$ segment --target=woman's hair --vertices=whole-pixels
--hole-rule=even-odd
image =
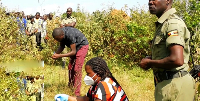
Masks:
[[[120,86],[116,79],[112,76],[112,74],[109,69],[106,62],[105,63],[105,59],[104,61],[103,59],[99,57],[94,57],[96,58],[93,58],[88,61],[87,61],[86,65],[89,65],[93,71],[94,72],[98,74],[101,78],[101,80],[103,80],[107,77],[111,78],[114,82],[115,81],[116,84]]]

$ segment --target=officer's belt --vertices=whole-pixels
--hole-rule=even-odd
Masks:
[[[189,73],[186,71],[180,70],[182,71],[168,71],[158,72],[154,73],[154,76],[157,83],[164,81],[162,80],[167,80],[175,78],[177,78],[185,76],[185,75]]]

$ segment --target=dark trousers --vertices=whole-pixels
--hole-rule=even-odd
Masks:
[[[37,46],[40,46],[41,44],[41,32],[37,32],[36,34],[36,38]]]

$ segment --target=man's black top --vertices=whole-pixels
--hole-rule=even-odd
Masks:
[[[76,46],[76,53],[82,46],[87,45],[89,44],[87,39],[83,33],[77,29],[72,27],[65,27],[61,29],[63,30],[65,35],[63,40],[62,40],[60,44],[61,46],[65,46],[65,45],[70,48],[71,43],[72,44],[75,44]]]

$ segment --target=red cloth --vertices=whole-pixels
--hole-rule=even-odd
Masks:
[[[69,76],[69,85],[72,85],[73,86],[75,90],[75,94],[76,96],[80,96],[81,80],[82,82],[81,78],[82,80],[82,67],[84,63],[84,61],[88,51],[89,45],[84,45],[86,46],[82,46],[76,54],[76,56],[74,56],[70,57],[69,66],[68,64]]]

